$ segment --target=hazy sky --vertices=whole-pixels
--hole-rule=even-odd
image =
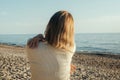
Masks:
[[[50,18],[54,13],[60,10],[66,10],[70,12],[73,15],[75,23],[75,32],[78,33],[101,33],[106,32],[104,33],[116,32],[114,33],[120,32],[120,0],[0,0],[0,34],[24,34],[31,33],[29,34],[38,33],[43,33]]]

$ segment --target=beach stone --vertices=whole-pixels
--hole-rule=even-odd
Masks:
[[[103,56],[105,55],[99,56],[101,55],[93,55],[88,54],[76,53],[73,57],[72,62],[76,67],[75,73],[71,74],[70,80],[120,80],[120,59],[118,58],[113,58],[116,56],[111,56],[107,57],[107,55]],[[4,47],[0,47],[0,80],[31,80],[31,75],[29,61],[25,52],[25,48],[18,47],[6,46],[2,46]]]

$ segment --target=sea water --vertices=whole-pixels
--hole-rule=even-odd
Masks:
[[[89,33],[85,34],[86,33],[82,34],[76,34],[75,39],[75,40],[77,47],[77,51],[81,51],[85,52],[83,51],[90,52],[99,52],[112,53],[116,53],[117,54],[118,53],[119,55],[120,51],[120,33],[91,33],[87,34]]]
[[[120,33],[78,33],[80,34],[75,34],[75,35],[76,51],[85,52],[94,52],[107,53],[120,54]],[[3,44],[18,46],[25,46],[27,42],[27,40],[35,36],[36,35],[38,34],[0,34],[0,43]]]

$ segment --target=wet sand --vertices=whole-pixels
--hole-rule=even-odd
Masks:
[[[108,54],[94,53],[96,54],[90,53],[86,53],[76,52],[74,56],[73,55],[72,65],[73,63],[76,67],[76,68],[75,72],[71,75],[71,80],[120,80],[120,55],[112,55]],[[29,62],[27,58],[26,51],[25,53],[25,48],[21,47],[13,46],[4,45],[0,45],[0,80],[30,80],[31,76]]]

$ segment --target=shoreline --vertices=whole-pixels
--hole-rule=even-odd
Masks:
[[[90,52],[80,52],[78,51],[74,53],[79,54],[94,56],[97,56],[109,58],[120,59],[120,54],[107,53],[97,52],[94,53]]]
[[[81,54],[92,55],[100,55],[98,56],[102,55],[100,56],[106,56],[106,57],[110,55],[111,56],[119,56],[120,54],[120,53],[116,53],[106,52],[101,52],[93,51],[95,52],[82,51],[76,51],[75,53]],[[12,44],[4,43],[0,43],[0,46],[4,46],[17,47],[25,48],[25,45],[20,45]]]
[[[72,64],[76,66],[76,69],[74,73],[72,74],[71,75],[71,80],[116,80],[120,79],[120,55],[115,55],[108,53],[109,54],[99,53],[94,53],[80,52],[76,52],[73,57],[72,62]],[[0,78],[10,80],[8,79],[13,79],[13,78],[17,79],[30,80],[31,76],[29,62],[27,58],[26,52],[24,47],[17,46],[5,45],[1,45],[0,43]]]

